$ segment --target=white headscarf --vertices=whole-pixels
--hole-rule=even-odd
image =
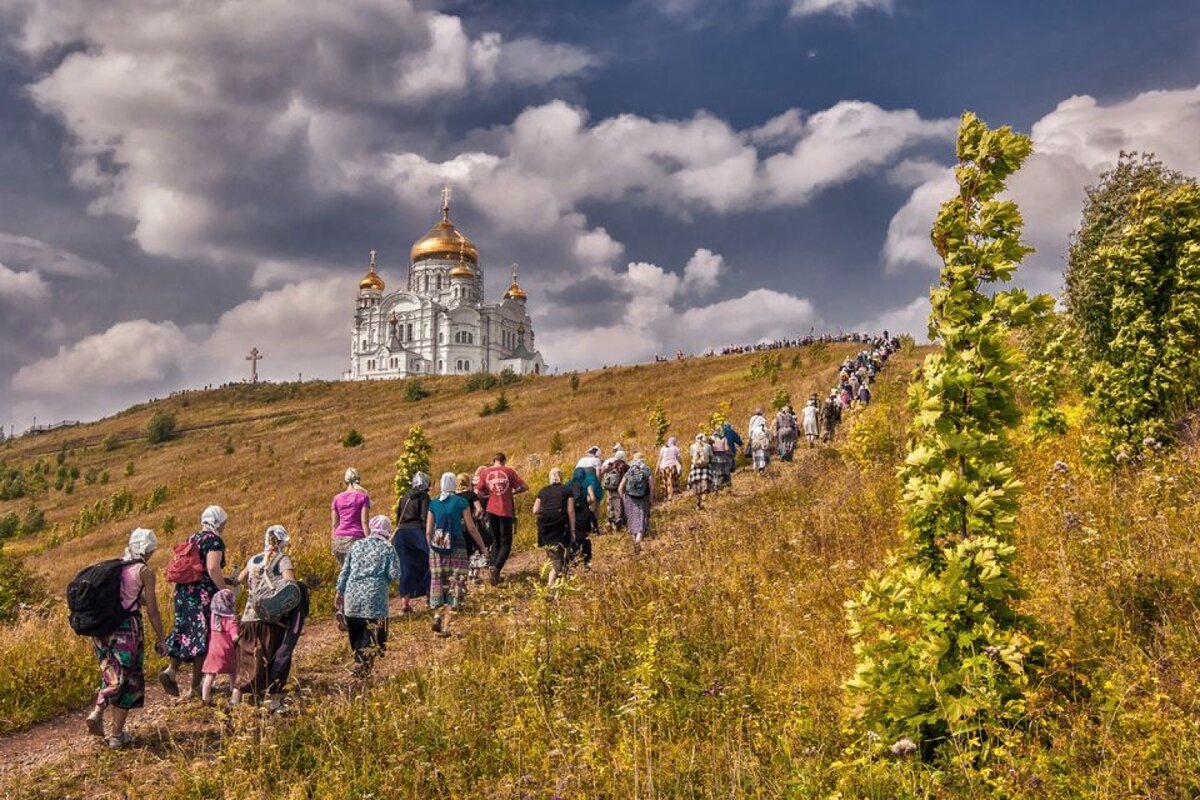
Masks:
[[[123,560],[127,561],[144,560],[146,556],[155,551],[157,547],[157,540],[155,535],[150,529],[137,528],[130,534],[127,546],[124,553]]]
[[[551,484],[563,484],[563,469],[555,467],[551,469],[548,475],[548,479]]]
[[[439,500],[444,501],[455,492],[457,485],[457,479],[455,473],[451,472],[446,472],[441,476],[440,483],[440,489]]]
[[[216,505],[209,505],[202,513],[200,520],[202,529],[218,533],[227,522],[228,516],[224,509]]]
[[[272,549],[272,545],[276,545],[276,550],[282,552],[287,544],[290,540],[290,536],[283,526],[276,524],[268,527],[265,532],[264,537],[264,553]]]
[[[369,520],[369,534],[376,536],[389,542],[392,534],[392,524],[390,518],[385,515],[377,515]]]
[[[430,485],[430,476],[423,472],[418,472],[413,475],[411,484],[413,489],[428,489]]]
[[[349,487],[353,488],[362,489],[361,484],[361,479],[359,471],[353,467],[348,467],[344,475],[344,481]]]

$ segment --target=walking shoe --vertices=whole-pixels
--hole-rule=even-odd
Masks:
[[[132,744],[133,738],[131,734],[124,730],[122,733],[108,738],[107,742],[110,749],[115,750],[120,750]]]
[[[159,678],[160,682],[167,694],[174,697],[178,697],[180,693],[176,677],[169,669],[159,672]]]
[[[104,731],[103,708],[98,706],[86,717],[86,725],[88,733],[94,736],[100,737],[104,737]]]
[[[498,568],[493,567],[490,572],[489,580],[491,585],[494,586],[498,585],[500,577],[500,572]]]
[[[432,625],[432,630],[436,633],[441,634],[443,630],[442,624],[442,620],[441,616],[435,614],[433,618]]]

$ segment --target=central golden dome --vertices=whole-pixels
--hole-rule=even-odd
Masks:
[[[411,249],[410,256],[413,264],[426,260],[437,259],[466,261],[477,266],[479,259],[477,247],[450,221],[448,202],[443,202],[442,217],[430,230],[427,234],[415,242]]]

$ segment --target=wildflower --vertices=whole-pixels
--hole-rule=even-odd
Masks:
[[[909,737],[904,737],[893,743],[889,748],[892,754],[898,757],[905,757],[913,755],[917,751],[917,746]]]
[[[998,660],[1001,653],[1000,647],[992,645],[985,648],[983,652],[990,660]]]
[[[1071,471],[1069,466],[1065,461],[1057,460],[1052,467],[1052,472],[1061,475],[1067,475]]]
[[[1081,519],[1079,515],[1072,511],[1064,511],[1063,516],[1064,527],[1069,531],[1075,530],[1077,528],[1081,525]]]

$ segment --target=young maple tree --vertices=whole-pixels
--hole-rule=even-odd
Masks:
[[[1020,484],[1014,477],[1008,432],[1019,419],[1014,387],[1018,356],[1010,343],[1010,331],[1049,311],[1053,301],[1047,296],[1030,297],[1020,289],[993,291],[994,285],[1011,280],[1020,261],[1032,250],[1019,240],[1023,222],[1015,202],[998,198],[1031,149],[1030,139],[1007,128],[991,129],[970,113],[965,113],[958,128],[956,178],[960,192],[942,206],[930,238],[944,263],[939,284],[931,290],[930,336],[942,344],[942,352],[926,357],[919,379],[910,387],[909,404],[914,413],[908,455],[900,472],[905,513],[902,545],[889,556],[883,571],[872,575],[846,607],[858,666],[847,687],[855,721],[885,742],[909,736],[930,759],[940,745],[953,740],[957,756],[973,762],[987,755],[1023,715],[1033,653],[1037,650],[1027,623],[1013,608],[1021,592],[1012,568],[1017,554],[1012,543]]]

